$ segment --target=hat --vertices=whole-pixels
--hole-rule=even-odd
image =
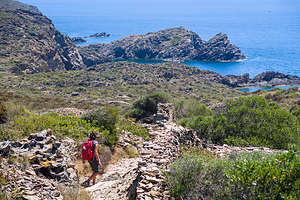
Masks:
[[[93,130],[90,134],[90,139],[95,139],[99,137],[99,132],[95,130]]]

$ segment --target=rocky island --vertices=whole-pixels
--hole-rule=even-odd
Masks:
[[[101,33],[96,33],[89,36],[87,37],[94,38],[104,37],[108,37],[111,35],[109,33],[103,32],[99,32]]]
[[[181,62],[185,60],[213,61],[218,62],[233,62],[240,61],[246,58],[237,47],[231,44],[226,34],[219,33],[208,41],[202,40],[199,35],[182,27],[177,28],[172,28],[156,32],[145,34],[147,35],[133,35],[113,42],[109,44],[104,44],[84,46],[79,48],[81,54],[86,65],[89,66],[119,59],[150,59],[163,60],[175,62]]]
[[[81,37],[74,37],[70,39],[76,44],[83,43],[84,43],[88,42]]]

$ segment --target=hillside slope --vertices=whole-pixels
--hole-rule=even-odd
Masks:
[[[7,69],[15,73],[31,73],[47,71],[62,70],[80,69],[84,67],[81,56],[76,47],[69,37],[62,34],[56,30],[50,19],[42,15],[37,8],[15,1],[6,0],[0,2],[0,67],[2,71],[7,70]]]

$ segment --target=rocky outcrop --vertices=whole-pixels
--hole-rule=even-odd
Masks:
[[[85,64],[89,66],[119,59],[154,59],[178,62],[186,60],[212,61],[223,62],[231,62],[243,60],[245,57],[238,48],[230,43],[226,34],[219,33],[209,41],[202,40],[196,33],[187,30],[181,27],[177,28],[173,28],[160,31],[159,32],[149,33],[145,35],[133,35],[116,41],[109,44],[92,45],[80,47],[80,52],[84,60]]]
[[[59,141],[51,134],[51,130],[46,130],[35,134],[32,134],[26,139],[14,142],[10,141],[0,142],[0,156],[1,160],[0,165],[0,176],[2,180],[0,190],[8,195],[9,199],[14,199],[14,195],[23,195],[23,199],[33,200],[34,199],[63,199],[61,194],[57,187],[59,183],[68,186],[75,185],[78,181],[77,172],[75,168],[73,160],[77,151],[77,145],[73,140],[67,139]]]
[[[232,75],[220,76],[218,77],[217,82],[221,83],[233,88],[238,87],[266,86],[287,85],[293,85],[300,84],[300,77],[289,75],[284,74],[279,72],[275,72],[269,71],[268,72],[264,72],[260,74],[259,74],[252,79],[249,78],[249,74],[247,73],[241,76]]]
[[[36,8],[18,2],[6,0],[10,3],[3,4],[0,8],[0,53],[1,67],[18,74],[23,73],[30,73],[59,70],[68,70],[81,69],[85,66],[79,53],[78,50],[70,38],[62,34],[56,30],[50,19],[42,15]]]
[[[251,83],[253,83],[257,85],[272,85],[270,86],[286,84],[288,85],[291,84],[300,84],[300,77],[295,76],[291,75],[287,75],[279,72],[268,71],[257,75],[251,81]]]
[[[240,87],[247,86],[247,84],[248,84],[250,80],[249,75],[248,73],[245,74],[241,76],[229,75],[223,77],[220,82],[223,84],[227,85],[231,87]]]

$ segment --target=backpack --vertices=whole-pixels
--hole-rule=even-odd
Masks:
[[[85,141],[82,146],[82,156],[83,160],[91,160],[93,159],[93,155],[94,149],[93,151],[94,145],[92,140],[87,140],[89,141]]]

